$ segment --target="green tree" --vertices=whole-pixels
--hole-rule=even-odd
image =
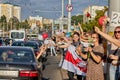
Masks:
[[[1,15],[0,22],[0,28],[4,31],[8,30],[7,29],[7,23],[6,16],[4,14],[2,17]]]
[[[79,21],[81,24],[83,21],[83,15],[74,15],[76,16],[72,16],[71,21],[71,25],[75,25],[73,24],[77,25]]]
[[[104,16],[105,12],[108,11],[108,8],[105,6],[103,10],[97,10],[95,11],[96,15],[94,19],[92,20],[90,20],[84,24],[82,24],[83,30],[86,31],[93,31],[94,26],[98,26],[100,29],[101,27],[98,22],[99,18],[103,16]]]
[[[20,27],[21,25],[21,29],[30,29],[30,26],[27,19],[25,20],[22,22],[21,21]]]
[[[13,16],[14,17],[10,18],[8,23],[9,29],[13,30],[11,29],[17,29],[18,30],[19,29],[19,25],[20,23],[17,17]]]

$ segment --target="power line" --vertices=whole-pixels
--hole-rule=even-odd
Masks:
[[[53,10],[49,11],[45,11],[39,10],[35,10],[35,12],[60,12],[61,13],[63,11],[51,11]]]

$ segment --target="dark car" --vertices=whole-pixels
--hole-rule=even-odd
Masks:
[[[8,46],[1,46],[0,49],[0,80],[41,80],[42,78],[41,67],[42,69],[41,63],[40,63],[36,60],[34,52],[32,48],[28,47],[22,47],[18,46],[20,47]]]
[[[34,41],[28,41],[30,40],[26,41],[14,41],[12,44],[12,46],[21,46],[32,47],[34,49],[35,55],[37,55],[39,51],[39,46],[38,42]]]
[[[0,40],[0,46],[4,45],[3,44],[3,40],[1,38]]]
[[[34,41],[38,42],[40,48],[44,43],[44,40],[40,40],[30,39],[30,41]]]

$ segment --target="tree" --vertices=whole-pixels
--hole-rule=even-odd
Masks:
[[[94,26],[97,26],[101,28],[99,24],[98,23],[98,19],[102,16],[104,16],[105,12],[108,11],[108,8],[105,6],[103,10],[96,10],[95,14],[96,12],[96,14],[95,18],[92,20],[91,20],[88,22],[84,24],[82,24],[83,30],[86,31],[93,31]]]
[[[81,24],[83,21],[83,15],[74,15],[76,16],[72,16],[71,20],[71,24],[74,25],[74,24],[77,25],[79,21]]]
[[[4,35],[6,30],[7,30],[7,23],[6,16],[4,14],[2,17],[1,15],[0,21],[0,25],[1,29],[3,32],[3,37],[6,36]]]
[[[6,30],[7,28],[7,23],[6,16],[4,14],[2,17],[1,15],[0,21],[0,25],[1,29]]]
[[[17,29],[18,30],[19,29],[19,25],[20,23],[17,17],[13,16],[14,17],[10,18],[8,23],[9,29],[13,30],[11,29]]]
[[[22,21],[20,25],[22,29],[30,29],[30,26],[27,19],[23,21],[23,23]]]

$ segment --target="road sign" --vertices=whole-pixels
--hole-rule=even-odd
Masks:
[[[115,27],[120,25],[120,12],[112,12],[111,18],[110,25],[111,26]]]
[[[71,4],[68,4],[66,7],[67,11],[70,12],[72,11],[73,7]]]

